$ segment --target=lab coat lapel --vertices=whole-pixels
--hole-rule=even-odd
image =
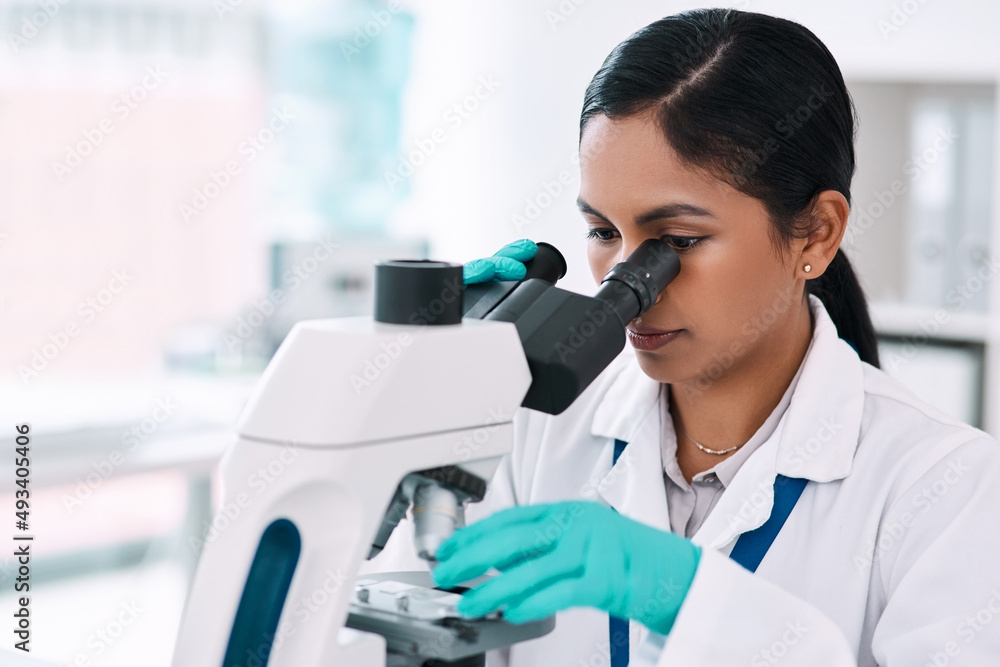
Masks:
[[[660,383],[645,375],[636,361],[632,360],[622,370],[595,411],[591,434],[608,439],[602,459],[605,466],[610,466],[615,439],[623,440],[628,444],[618,460],[600,480],[596,488],[597,494],[621,514],[659,529],[669,531],[670,527],[666,503],[660,445],[661,428],[659,403],[662,399]]]
[[[773,485],[777,474],[820,482],[827,482],[845,477],[850,473],[859,438],[864,398],[863,364],[850,346],[838,337],[836,328],[819,299],[810,295],[815,321],[814,335],[802,372],[787,409],[771,437],[746,460],[693,539],[695,543],[713,549],[720,549],[731,543],[741,534],[760,527],[770,516],[773,505]]]
[[[850,474],[859,440],[865,395],[864,366],[854,350],[838,336],[836,328],[822,304],[816,297],[810,296],[817,325],[812,348],[786,414],[787,429],[780,441],[776,461],[777,472],[783,475],[825,482],[843,478]]]

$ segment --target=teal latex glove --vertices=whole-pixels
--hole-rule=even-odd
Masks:
[[[533,258],[537,251],[536,243],[528,239],[521,239],[504,246],[491,257],[473,260],[465,264],[463,268],[463,284],[469,284],[487,282],[491,280],[521,280],[526,275],[526,269],[523,263]]]
[[[466,617],[480,617],[502,608],[505,619],[516,624],[541,619],[569,607],[586,606],[602,609],[617,617],[637,620],[662,635],[668,634],[695,575],[701,550],[688,540],[671,533],[661,531],[622,516],[609,507],[594,502],[574,501],[509,508],[455,532],[439,549],[433,577],[439,587],[448,589],[497,567],[501,574],[465,593],[457,608]]]

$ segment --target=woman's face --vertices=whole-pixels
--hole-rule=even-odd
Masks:
[[[795,244],[780,257],[772,245],[769,219],[762,202],[740,192],[707,173],[682,163],[649,113],[612,121],[604,115],[593,116],[586,124],[580,145],[581,189],[578,203],[588,228],[588,259],[595,281],[599,282],[610,268],[627,257],[646,239],[662,238],[678,252],[682,269],[651,309],[629,324],[629,338],[644,373],[660,382],[700,384],[728,376],[749,364],[766,365],[770,355],[781,354],[792,317],[801,317],[806,304],[803,295],[803,279],[795,277]],[[636,336],[633,332],[674,332],[664,336]]]

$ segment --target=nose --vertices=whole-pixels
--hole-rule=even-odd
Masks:
[[[623,240],[619,254],[615,261],[619,263],[626,260],[648,237],[634,237],[626,239],[623,234]]]

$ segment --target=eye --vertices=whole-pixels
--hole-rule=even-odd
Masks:
[[[669,236],[660,237],[678,251],[684,251],[692,248],[707,238],[707,236],[697,237]]]
[[[617,230],[602,228],[592,228],[587,231],[586,238],[589,240],[595,240],[600,243],[606,243],[612,241]]]

